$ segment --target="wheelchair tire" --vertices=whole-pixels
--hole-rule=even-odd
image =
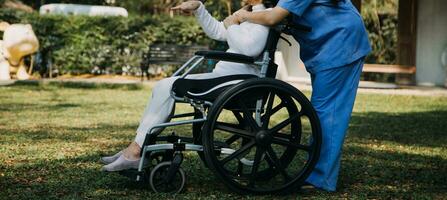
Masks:
[[[267,78],[260,78],[247,80],[228,89],[218,97],[208,113],[208,120],[204,123],[202,138],[205,158],[208,166],[231,190],[243,194],[258,194],[289,193],[298,190],[312,171],[318,159],[321,143],[321,130],[317,114],[306,96],[289,84],[275,79]],[[259,115],[252,116],[256,109],[256,105],[260,105]],[[283,117],[278,124],[274,121]],[[217,145],[225,142],[227,146]]]
[[[165,182],[165,177],[167,176],[169,169],[171,166],[171,162],[167,161],[168,162],[164,162],[160,163],[154,167],[151,171],[149,178],[149,183],[152,190],[157,193],[174,193],[174,194],[182,192],[185,186],[186,180],[185,172],[181,169],[183,168],[178,168],[174,175],[173,180],[169,182]]]

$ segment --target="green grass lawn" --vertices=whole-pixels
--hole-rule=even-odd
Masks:
[[[289,196],[240,196],[226,189],[214,175],[201,162],[196,154],[188,153],[182,167],[186,170],[188,181],[186,191],[182,194],[175,196],[153,193],[147,185],[139,185],[117,174],[107,174],[100,171],[101,165],[98,161],[100,156],[112,154],[124,148],[133,138],[140,117],[150,94],[150,88],[140,87],[118,86],[108,87],[104,86],[92,87],[88,85],[31,85],[15,84],[17,85],[0,87],[0,199],[58,199],[65,198],[108,199],[112,198],[135,199],[147,198],[212,199],[268,199],[272,198],[283,199],[307,198],[312,199],[342,198],[407,199],[438,199],[447,198],[447,97],[427,97],[362,94],[358,96],[349,131],[345,142],[341,173],[337,192],[331,193],[316,191],[299,192]],[[176,131],[186,130],[190,132],[189,126]]]

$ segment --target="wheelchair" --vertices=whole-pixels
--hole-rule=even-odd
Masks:
[[[182,192],[186,181],[185,173],[181,167],[184,151],[195,151],[208,168],[231,190],[241,194],[268,194],[293,192],[300,188],[313,169],[319,157],[321,142],[321,128],[316,112],[304,94],[294,87],[282,81],[275,79],[277,66],[274,62],[274,55],[279,38],[287,41],[280,33],[290,34],[291,31],[311,31],[308,27],[287,24],[271,27],[264,51],[259,59],[239,54],[215,51],[199,51],[172,75],[181,77],[174,82],[171,94],[177,104],[182,103],[190,104],[194,108],[193,112],[176,114],[174,110],[170,119],[188,118],[184,120],[172,121],[156,125],[147,133],[141,153],[141,159],[138,170],[128,170],[119,172],[138,181],[148,182],[154,192],[174,193]],[[202,62],[208,59],[249,64],[260,68],[260,75],[234,75],[208,79],[192,80],[185,77]],[[173,133],[162,136],[164,128],[192,123],[192,137],[183,137]]]

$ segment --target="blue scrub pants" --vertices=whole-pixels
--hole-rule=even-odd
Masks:
[[[349,123],[355,99],[364,62],[364,57],[352,63],[341,67],[325,70],[311,74],[312,84],[313,89],[312,94],[311,101],[319,117],[322,129],[322,144],[319,161],[317,163],[315,168],[306,181],[318,188],[330,191],[335,191],[340,167],[340,162],[342,147]]]

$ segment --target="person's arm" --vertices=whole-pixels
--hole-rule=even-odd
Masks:
[[[298,16],[302,16],[305,11],[315,0],[279,0],[277,6],[270,10],[259,12],[249,12],[244,8],[236,12],[235,14],[239,19],[241,21],[248,21],[259,24],[270,26],[274,25],[280,22],[285,18],[291,13],[292,13]]]
[[[185,13],[189,14],[194,13],[194,14],[200,25],[204,31],[207,35],[209,37],[216,40],[222,41],[226,41],[226,31],[227,33],[226,27],[235,24],[240,24],[236,17],[232,16],[229,17],[222,22],[217,21],[216,19],[212,17],[206,9],[202,2],[195,0],[191,0],[182,3],[170,9],[173,10],[179,10]]]
[[[194,13],[195,16],[204,31],[210,38],[221,41],[227,41],[227,35],[226,37],[227,31],[223,22],[220,22],[211,16],[202,3],[201,2],[199,7]]]

